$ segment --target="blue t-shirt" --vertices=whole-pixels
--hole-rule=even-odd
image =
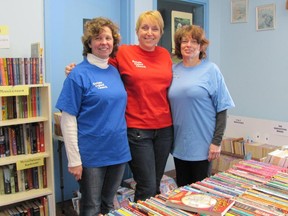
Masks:
[[[83,167],[99,167],[118,164],[126,162],[131,159],[127,136],[127,127],[125,118],[125,114],[127,99],[127,95],[119,73],[116,68],[110,65],[107,69],[103,69],[91,64],[85,59],[82,63],[78,64],[64,81],[63,88],[58,99],[56,106],[59,110],[65,111],[71,115],[76,116],[78,129],[78,144]]]
[[[173,66],[173,80],[168,95],[170,102],[174,128],[174,146],[171,154],[178,159],[190,161],[198,161],[208,159],[208,151],[214,134],[216,122],[216,114],[221,111],[234,107],[234,103],[230,95],[222,75],[217,65],[205,60],[195,67],[184,67],[182,62],[179,63]]]

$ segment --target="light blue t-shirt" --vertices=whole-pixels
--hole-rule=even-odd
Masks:
[[[208,159],[208,152],[214,133],[216,121],[216,114],[221,111],[231,108],[235,106],[226,85],[223,77],[217,65],[211,62],[204,60],[202,60],[200,64],[194,67],[184,67],[182,62],[179,63],[173,66],[173,80],[168,95],[170,102],[173,120],[174,130],[174,146],[171,154],[178,159],[190,161],[198,161]]]
[[[127,135],[127,127],[125,118],[125,114],[127,99],[127,95],[119,73],[116,68],[110,65],[107,69],[103,69],[91,64],[85,59],[82,63],[78,64],[64,81],[63,88],[57,102],[56,107],[60,110],[64,111],[76,117],[78,129],[78,143],[82,165],[89,168],[94,167],[99,167],[123,163],[129,161],[131,158]]]

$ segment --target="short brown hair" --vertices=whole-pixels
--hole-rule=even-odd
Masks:
[[[203,59],[207,57],[206,50],[209,44],[209,40],[205,38],[205,34],[203,29],[199,26],[195,25],[186,25],[177,30],[174,36],[175,48],[175,55],[180,59],[184,58],[183,57],[181,53],[181,46],[182,38],[185,37],[190,37],[196,40],[197,40],[198,44],[200,44],[200,50],[199,59]]]
[[[84,33],[82,37],[83,49],[83,56],[87,56],[87,54],[92,52],[91,48],[89,46],[91,39],[97,36],[102,33],[103,29],[103,27],[107,27],[111,29],[113,40],[113,49],[110,55],[108,56],[113,57],[115,57],[117,50],[118,52],[118,48],[120,41],[120,37],[119,30],[118,26],[109,19],[107,18],[102,17],[98,17],[90,20],[85,23],[84,28]]]

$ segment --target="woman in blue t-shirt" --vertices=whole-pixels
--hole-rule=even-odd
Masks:
[[[174,130],[174,146],[172,152],[175,164],[177,185],[182,186],[201,180],[209,176],[210,166],[211,161],[219,157],[221,149],[221,142],[226,124],[227,109],[234,107],[234,103],[227,88],[223,77],[217,65],[204,59],[206,58],[206,49],[209,43],[205,36],[202,28],[194,25],[181,27],[175,34],[175,54],[178,58],[184,60],[173,66],[173,80],[168,94],[171,107]]]
[[[116,68],[108,64],[109,57],[115,56],[120,40],[120,36],[118,32],[118,28],[113,22],[108,19],[102,17],[93,19],[85,24],[85,31],[82,37],[84,60],[74,68],[66,79],[56,105],[57,108],[62,111],[61,125],[68,161],[68,170],[75,178],[79,183],[82,197],[80,203],[80,216],[101,215],[107,214],[113,207],[113,200],[118,188],[121,183],[125,169],[125,165],[131,158],[127,137],[127,127],[125,118],[125,114],[127,99],[127,95],[119,74]]]

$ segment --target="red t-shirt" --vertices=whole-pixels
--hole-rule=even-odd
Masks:
[[[157,129],[167,127],[172,125],[172,121],[169,103],[167,93],[172,80],[172,61],[169,52],[162,47],[157,46],[153,52],[148,52],[143,50],[137,45],[121,45],[115,58],[108,60],[111,64],[118,68],[128,95],[128,99],[126,113],[127,124],[129,128],[150,129]]]

